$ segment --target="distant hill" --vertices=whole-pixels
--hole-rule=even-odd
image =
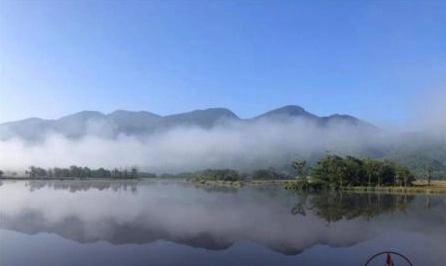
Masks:
[[[206,129],[210,129],[217,126],[223,126],[227,123],[235,122],[244,123],[266,120],[276,122],[288,122],[294,119],[305,119],[313,123],[317,126],[324,127],[334,124],[343,124],[357,128],[359,130],[378,130],[375,126],[352,116],[346,115],[333,115],[325,117],[320,117],[313,114],[298,106],[289,105],[265,113],[250,119],[241,119],[236,114],[229,110],[224,108],[212,108],[165,116],[161,116],[150,112],[142,111],[136,112],[132,111],[120,110],[115,111],[109,114],[105,114],[94,111],[84,111],[66,116],[56,120],[47,120],[39,118],[33,118],[0,124],[0,140],[5,140],[13,138],[19,138],[28,141],[38,141],[43,139],[50,133],[55,133],[60,134],[68,138],[79,138],[90,134],[106,138],[113,138],[121,134],[139,136],[143,136],[181,126],[192,126]]]
[[[292,105],[288,105],[280,108],[269,111],[254,118],[255,119],[269,118],[270,119],[286,119],[292,117],[298,117],[316,121],[317,120],[321,118],[309,112],[308,112],[303,108],[299,106]]]

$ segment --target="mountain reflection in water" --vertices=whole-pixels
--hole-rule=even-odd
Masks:
[[[114,245],[124,246],[130,244],[152,244],[158,241],[166,241],[212,251],[231,249],[238,243],[252,243],[259,248],[263,246],[285,255],[305,255],[306,250],[324,245],[330,248],[343,247],[349,248],[375,241],[381,237],[398,232],[418,233],[425,241],[432,242],[433,247],[419,247],[427,250],[412,255],[417,262],[441,263],[446,262],[446,256],[441,252],[435,253],[439,246],[446,245],[446,209],[445,196],[420,196],[377,194],[324,193],[316,194],[294,194],[277,187],[246,187],[239,189],[230,189],[211,187],[195,187],[191,185],[176,183],[84,181],[74,181],[50,181],[4,182],[0,188],[0,229],[32,235],[42,233],[49,233],[80,243],[99,243],[104,241]],[[391,247],[381,246],[371,248],[370,252],[397,247],[393,243]],[[2,256],[9,256],[3,247]],[[424,254],[428,254],[433,257],[425,258]],[[0,233],[0,243],[4,241]],[[407,248],[403,242],[401,248]]]

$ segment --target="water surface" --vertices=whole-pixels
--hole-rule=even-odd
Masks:
[[[296,194],[288,192],[279,187],[244,187],[240,189],[201,187],[178,183],[86,181],[2,181],[0,188],[0,265],[238,265],[363,265],[371,255],[384,250],[398,251],[410,257],[414,265],[446,265],[446,197],[373,194],[324,193],[316,194]],[[371,265],[383,265],[383,259]]]

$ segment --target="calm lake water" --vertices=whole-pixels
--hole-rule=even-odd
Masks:
[[[277,187],[260,187],[246,186],[240,189],[229,189],[210,187],[199,187],[177,183],[82,181],[2,181],[0,185],[0,265],[46,265],[217,265],[363,265],[371,255],[386,250],[397,251],[409,257],[415,265],[446,265],[446,196],[414,196],[375,194],[294,194]],[[384,265],[385,256],[369,265]],[[395,265],[405,265],[398,258],[394,257]]]

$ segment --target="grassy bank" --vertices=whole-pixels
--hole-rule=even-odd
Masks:
[[[218,180],[202,179],[194,179],[189,181],[195,184],[202,185],[216,186],[231,187],[238,188],[243,186],[256,185],[283,185],[290,181],[291,180],[250,180],[228,181]]]
[[[122,181],[141,180],[146,180],[143,178],[100,178],[90,177],[86,178],[72,177],[32,177],[34,178],[26,177],[0,177],[0,180],[6,180],[23,181],[42,180],[42,181],[49,180],[77,180],[75,181],[84,180],[102,180],[109,181],[118,180]]]
[[[81,182],[83,181],[88,182],[92,181],[97,182],[122,182],[145,183],[155,183],[159,182],[172,183],[176,182],[177,183],[189,183],[185,178],[130,178],[91,178],[93,177],[85,178],[69,177],[55,178],[37,177],[39,178],[19,177],[0,177],[0,181],[66,181]]]
[[[433,185],[427,186],[429,185],[415,185],[408,187],[399,187],[401,186],[395,187],[391,186],[373,187],[357,186],[359,187],[344,187],[340,190],[346,191],[361,192],[377,192],[390,193],[413,194],[446,194],[446,186],[440,185],[442,186]]]
[[[351,192],[370,192],[374,193],[377,192],[381,193],[422,194],[446,194],[446,181],[434,181],[429,185],[421,183],[416,183],[412,186],[404,187],[400,186],[396,187],[392,186],[369,187],[365,186],[345,187],[341,188],[342,191]],[[239,188],[243,186],[252,185],[277,185],[286,186],[297,181],[294,180],[253,180],[231,181],[214,180],[202,179],[196,179],[188,181],[198,185],[213,186],[217,186]],[[299,189],[295,190],[299,192]]]

